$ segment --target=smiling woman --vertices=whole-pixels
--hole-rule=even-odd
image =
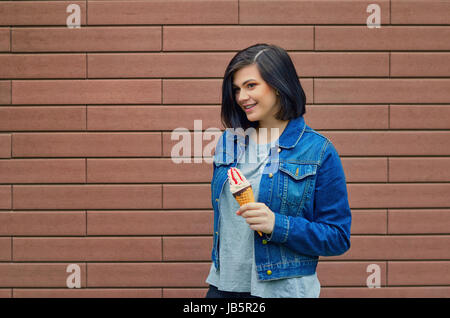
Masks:
[[[316,271],[319,256],[340,255],[349,249],[351,217],[343,168],[339,157],[331,141],[306,125],[304,118],[306,98],[293,63],[286,51],[276,45],[258,44],[236,53],[226,70],[223,83],[221,118],[226,129],[219,139],[215,149],[211,187],[211,201],[214,211],[212,264],[206,281],[210,286],[206,297],[319,297],[320,285]],[[254,201],[250,199],[244,202],[235,198],[233,188],[227,180],[229,170],[239,169],[246,187],[252,189]],[[269,137],[269,143],[262,143],[254,134]],[[246,158],[258,153],[256,162],[247,162]],[[233,131],[239,132],[245,130],[244,136]]]

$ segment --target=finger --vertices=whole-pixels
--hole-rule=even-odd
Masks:
[[[257,217],[262,216],[264,215],[264,211],[260,210],[248,210],[246,211],[241,213],[241,216],[245,218]]]
[[[246,221],[247,223],[252,225],[261,224],[265,222],[265,219],[260,217],[250,217],[252,218],[247,218]]]
[[[264,205],[264,203],[256,202],[251,202],[243,205],[239,208],[238,213],[239,214],[243,212],[248,210],[252,210],[262,208],[260,207]]]
[[[262,232],[265,230],[263,228],[264,226],[260,224],[252,224],[248,226],[250,227],[250,229],[255,231]]]

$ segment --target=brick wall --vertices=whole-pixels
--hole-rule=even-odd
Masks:
[[[317,269],[324,297],[450,297],[450,0],[307,1],[239,0],[108,1],[1,1],[0,13],[0,297],[117,297],[204,297],[212,237],[212,209],[210,201],[211,163],[176,164],[171,161],[171,132],[178,127],[194,130],[194,120],[202,120],[202,129],[220,127],[221,78],[231,57],[239,50],[259,42],[273,43],[285,48],[293,59],[307,96],[307,124],[331,139],[341,156],[347,178],[350,203],[353,216],[351,249],[340,257],[322,257]],[[67,6],[74,3],[81,8],[81,29],[66,28]],[[373,2],[381,7],[381,28],[367,28],[367,8]],[[80,265],[81,289],[67,289],[68,265]],[[366,287],[372,263],[380,266],[381,289]]]

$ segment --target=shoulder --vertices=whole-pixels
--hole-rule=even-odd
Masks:
[[[312,138],[318,141],[318,142],[327,143],[331,143],[331,141],[325,136],[321,134],[307,125],[306,124],[304,133],[308,135],[309,138]]]
[[[318,146],[318,151],[320,151],[320,163],[323,163],[327,159],[331,157],[335,159],[339,159],[339,155],[336,148],[330,139],[322,134],[313,129],[307,125],[306,125],[305,129],[305,133],[308,139],[312,142]]]

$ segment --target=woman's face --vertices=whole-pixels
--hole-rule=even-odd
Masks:
[[[235,94],[235,99],[238,104],[246,114],[249,121],[258,121],[268,123],[272,122],[280,107],[278,99],[274,89],[263,80],[258,69],[256,64],[252,64],[241,69],[235,72],[233,78],[233,87]],[[247,110],[246,106],[256,104]]]

